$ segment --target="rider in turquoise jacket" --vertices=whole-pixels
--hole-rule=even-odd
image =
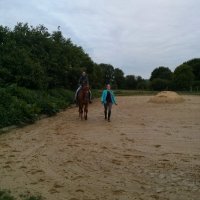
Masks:
[[[110,84],[107,84],[106,88],[108,89],[103,90],[102,94],[101,101],[104,106],[104,110],[105,118],[106,120],[107,118],[110,123],[111,112],[112,106],[113,104],[117,105],[115,97],[113,91],[112,92]]]

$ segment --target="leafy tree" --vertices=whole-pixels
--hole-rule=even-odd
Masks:
[[[136,86],[137,84],[136,89],[145,90],[149,89],[149,81],[144,79],[140,76],[137,76],[136,79]]]
[[[92,74],[89,74],[90,79],[90,83],[93,88],[103,88],[105,86],[105,82],[104,77],[105,75],[103,70],[100,65],[96,64],[94,64],[94,69]]]
[[[104,84],[113,83],[114,79],[114,67],[112,65],[108,64],[106,64],[102,63],[98,65],[101,67],[103,75],[103,82]]]
[[[125,88],[128,89],[132,89],[132,90],[136,89],[137,85],[137,81],[135,76],[133,75],[127,75],[125,78]]]
[[[192,69],[194,75],[193,88],[198,91],[200,88],[200,58],[196,58],[191,60],[190,60],[184,63],[185,64],[189,65]]]
[[[61,31],[54,31],[51,35],[48,31],[42,24],[36,27],[28,26],[28,24],[18,23],[12,31],[6,27],[0,26],[0,76],[1,74],[0,83],[2,85],[7,85],[15,83],[20,86],[32,89],[44,89],[64,87],[72,90],[76,84],[74,79],[75,77],[78,83],[78,79],[75,73],[79,72],[79,77],[82,70],[86,70],[87,73],[92,76],[94,71],[94,64],[88,54],[86,54],[82,48],[73,44],[70,39],[65,39],[63,36]],[[72,71],[74,71],[74,77],[72,77]]]
[[[157,68],[152,71],[150,79],[151,81],[155,79],[161,79],[168,80],[172,80],[172,73],[170,69],[166,67],[161,66]]]
[[[157,91],[168,90],[171,86],[170,87],[171,81],[163,79],[156,78],[155,80],[154,78],[152,82],[151,80],[151,87],[152,89]]]
[[[185,64],[183,64],[179,66],[175,69],[174,74],[174,84],[176,89],[179,90],[189,90],[191,89],[194,78],[194,75],[192,69],[189,65]]]
[[[123,71],[121,69],[117,68],[115,68],[114,71],[114,81],[116,85],[116,87],[121,89],[124,88],[125,84],[125,80]]]
[[[150,85],[152,89],[158,91],[170,89],[172,84],[172,80],[173,74],[170,69],[166,67],[161,66],[157,68],[152,71],[150,79],[151,82]]]
[[[200,81],[200,58],[197,58],[190,60],[182,64],[186,64],[192,67],[192,70],[195,77],[194,77],[196,81]]]

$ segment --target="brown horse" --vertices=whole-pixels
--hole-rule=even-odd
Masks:
[[[78,98],[79,112],[79,116],[82,120],[83,118],[83,110],[84,112],[84,119],[87,120],[88,107],[89,101],[89,86],[87,85],[83,85],[78,94]]]

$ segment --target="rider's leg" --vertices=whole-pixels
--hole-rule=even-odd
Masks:
[[[104,111],[105,119],[107,119],[107,106],[108,108],[107,104],[108,103],[104,104]]]
[[[80,87],[76,90],[75,97],[74,101],[77,102],[78,91],[79,92],[81,88],[81,86],[78,86]]]
[[[110,121],[111,114],[112,104],[113,103],[109,103],[108,106],[108,121]]]

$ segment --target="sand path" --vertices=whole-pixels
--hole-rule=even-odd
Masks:
[[[78,117],[77,108],[72,108],[62,112],[53,117],[40,120],[34,124],[21,128],[13,130],[8,133],[0,135],[0,188],[10,189],[15,193],[19,194],[29,191],[34,194],[40,194],[48,200],[127,200],[139,199],[142,200],[155,200],[159,199],[164,200],[197,200],[200,196],[200,96],[184,96],[185,102],[178,104],[160,104],[146,103],[150,97],[146,96],[135,96],[133,97],[118,97],[118,106],[113,107],[112,121],[110,123],[104,120],[102,106],[98,101],[94,102],[89,108],[89,116],[88,121],[81,121]]]

